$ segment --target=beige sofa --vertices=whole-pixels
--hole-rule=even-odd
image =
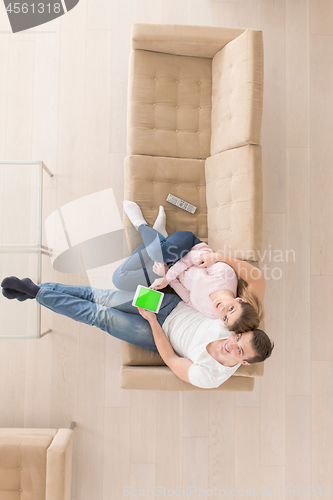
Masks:
[[[76,423],[73,423],[70,429],[52,429],[4,428],[0,429],[0,500],[16,500],[20,498],[28,500],[71,500],[71,483],[73,436],[73,429]]]
[[[128,101],[128,155],[125,161],[125,199],[137,201],[147,222],[152,225],[157,216],[159,205],[163,205],[167,215],[167,230],[169,234],[178,230],[190,230],[217,251],[224,251],[242,259],[257,261],[262,248],[262,173],[260,140],[263,94],[263,44],[261,31],[199,26],[135,24],[132,31],[132,50],[130,58]],[[163,362],[159,355],[122,341],[122,364],[120,376],[121,387],[129,389],[174,390],[201,390],[178,379]],[[249,367],[241,366],[233,376],[216,390],[249,391],[253,389],[254,377],[263,375],[263,362]],[[194,215],[177,208],[165,201],[169,192],[197,206]],[[125,215],[129,247],[132,252],[142,241]]]

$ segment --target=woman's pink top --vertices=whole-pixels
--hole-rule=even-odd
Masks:
[[[202,313],[209,318],[218,318],[217,313],[209,296],[212,293],[219,290],[227,289],[231,291],[236,298],[238,281],[237,275],[233,269],[227,264],[222,262],[218,262],[206,268],[200,268],[198,265],[199,256],[204,252],[214,252],[206,243],[201,243],[194,246],[187,254],[168,270],[166,277],[172,287],[185,303]]]

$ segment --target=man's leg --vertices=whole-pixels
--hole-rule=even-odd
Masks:
[[[98,289],[94,287],[84,286],[65,285],[51,282],[41,284],[39,292],[37,293],[36,300],[43,305],[53,311],[89,325],[96,326],[116,337],[126,339],[122,337],[122,331],[118,332],[114,330],[118,323],[113,319],[120,312],[127,315],[130,323],[127,327],[131,330],[131,323],[137,323],[135,317],[140,317],[140,326],[142,318],[147,324],[151,334],[151,330],[149,324],[140,314],[137,307],[133,306],[132,302],[135,292],[122,291],[109,289]],[[161,327],[166,318],[181,300],[178,296],[171,294],[165,294],[163,298],[162,304],[159,312],[156,316]],[[143,335],[139,335],[140,344],[138,344],[137,336],[133,334],[134,336],[134,341],[128,340],[127,341],[136,345],[145,346],[141,344]],[[132,335],[132,331],[123,333],[130,339]],[[101,326],[95,321],[101,321],[101,317],[103,320],[102,324],[107,326]],[[124,317],[120,317],[121,320],[120,325],[124,322]],[[110,332],[107,328],[108,321],[110,324]],[[151,345],[150,339],[148,344]]]
[[[37,302],[56,313],[61,314],[75,320],[98,328],[117,338],[150,350],[158,353],[149,323],[139,314],[137,310],[134,314],[124,312],[112,307],[108,307],[77,296],[67,294],[53,289],[53,286],[42,286],[45,285],[58,285],[59,288],[66,285],[50,284],[42,284],[36,298]],[[92,298],[91,292],[87,290],[82,290],[83,295]],[[89,287],[72,287],[75,288],[91,288]],[[129,307],[128,302],[124,307]]]

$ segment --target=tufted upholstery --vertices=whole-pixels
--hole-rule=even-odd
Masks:
[[[165,205],[167,224],[167,230],[169,234],[185,227],[201,238],[207,239],[208,234],[207,225],[205,166],[204,160],[145,156],[128,156],[125,161],[125,199],[136,200],[140,207],[147,222],[152,225],[157,217],[160,203]],[[197,207],[195,214],[191,214],[164,201],[169,193],[182,197]],[[125,226],[131,225],[125,214]],[[131,244],[131,249],[135,250],[135,244]]]
[[[191,158],[206,158],[210,153],[211,121],[212,61],[210,59],[163,54],[139,50],[134,50],[131,55],[129,79],[130,83],[128,117],[128,152],[135,155],[139,154]]]
[[[167,216],[167,229],[169,233],[183,229],[190,230],[209,243],[214,250],[237,252],[239,257],[251,260],[258,258],[262,243],[262,187],[260,133],[262,109],[262,69],[263,61],[262,32],[251,30],[197,26],[151,25],[138,24],[133,26],[129,79],[128,134],[128,155],[125,161],[125,199],[137,201],[147,222],[153,226],[160,205],[164,206]],[[171,390],[201,390],[178,379],[163,362],[159,355],[122,341],[122,365],[120,377],[121,387],[128,389]],[[253,377],[263,375],[263,362],[249,367],[241,366],[231,378],[214,391],[252,391],[254,384]],[[195,214],[190,214],[164,201],[169,193],[184,199],[197,207]],[[129,237],[129,245],[132,252],[142,241],[125,215],[124,221]]]
[[[9,428],[0,430],[0,500],[17,500],[21,499],[28,500],[70,500],[72,456],[72,439],[73,431],[69,429],[20,429]]]
[[[214,56],[212,64],[212,122],[211,155],[247,144],[260,144],[263,86],[263,66],[262,33],[257,31],[246,30],[243,34],[225,46]]]
[[[207,158],[205,165],[208,219],[208,244],[217,251],[221,251],[243,260],[259,260],[262,243],[262,194],[261,146],[248,145],[243,147],[223,152]]]

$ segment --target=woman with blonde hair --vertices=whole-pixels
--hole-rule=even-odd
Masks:
[[[265,286],[264,273],[249,263],[227,256],[220,252],[214,252],[209,246],[202,242],[191,231],[180,231],[167,236],[148,226],[138,205],[134,202],[124,201],[124,207],[125,211],[133,224],[141,234],[145,249],[150,258],[155,262],[152,269],[155,275],[164,276],[154,280],[151,287],[155,289],[163,289],[169,284],[182,299],[186,303],[209,318],[220,318],[229,330],[237,332],[251,331],[258,327],[263,318],[263,305]]]

